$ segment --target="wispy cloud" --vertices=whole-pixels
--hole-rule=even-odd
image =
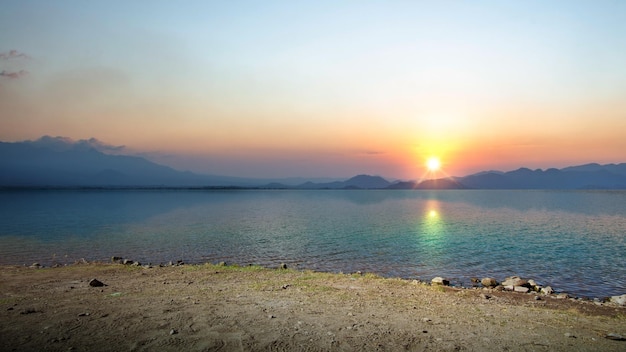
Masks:
[[[5,70],[2,70],[0,73],[0,77],[6,77],[12,79],[16,79],[24,76],[28,74],[28,71],[24,70],[14,71],[13,72]]]
[[[101,141],[95,138],[91,138],[89,139],[83,139],[75,142],[75,145],[79,146],[84,147],[92,148],[102,152],[109,153],[118,153],[123,151],[127,148],[123,145],[118,146],[109,144]]]
[[[126,147],[123,145],[116,146],[101,141],[95,138],[83,139],[77,141],[67,137],[63,137],[59,136],[55,137],[48,136],[44,136],[34,141],[25,141],[25,142],[59,151],[62,151],[74,149],[94,149],[107,154],[118,154],[126,151]]]
[[[385,151],[373,150],[360,150],[356,152],[356,154],[361,155],[371,156],[372,155],[379,155],[386,154],[386,152]]]
[[[30,56],[24,53],[20,52],[16,50],[10,50],[9,52],[0,52],[0,61],[7,63],[2,66],[8,67],[15,66],[15,64],[8,63],[9,60],[14,60],[25,59],[30,59]],[[5,69],[0,70],[0,78],[2,77],[12,79],[17,79],[22,77],[28,74],[28,71],[21,69],[19,70],[15,68],[13,69]]]
[[[16,50],[11,50],[8,52],[0,53],[0,60],[19,59],[31,59],[29,58],[31,57],[24,53],[22,53]]]

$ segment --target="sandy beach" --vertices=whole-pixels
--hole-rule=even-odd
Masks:
[[[571,299],[560,299],[541,295],[435,286],[407,280],[381,278],[370,274],[332,274],[293,270],[208,265],[186,265],[148,268],[116,264],[97,264],[91,263],[52,268],[36,268],[5,266],[0,268],[0,351],[40,350],[45,351],[140,351],[149,350],[172,351],[447,351],[625,351],[626,342],[618,339],[626,335],[626,307]],[[95,278],[106,286],[94,287],[88,283]]]

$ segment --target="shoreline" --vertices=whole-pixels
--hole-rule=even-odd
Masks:
[[[605,304],[610,303],[612,297],[622,296],[626,296],[626,289],[611,296],[578,296],[562,290],[553,290],[550,284],[540,285],[535,283],[534,277],[525,277],[521,278],[525,284],[519,285],[505,285],[505,281],[514,278],[520,279],[520,276],[512,275],[504,278],[482,277],[469,277],[472,286],[465,286],[462,281],[453,280],[447,277],[442,278],[447,282],[445,286],[458,289],[468,290],[472,290],[489,288],[481,284],[481,281],[486,278],[496,280],[497,284],[490,289],[498,291],[505,291],[517,293],[524,293],[561,299],[571,299],[583,302],[592,302],[596,304]],[[164,263],[154,264],[151,262],[145,264],[135,260],[118,256],[112,256],[109,261],[92,260],[91,261],[81,258],[71,263],[58,263],[46,266],[36,262],[30,265],[24,264],[0,264],[0,268],[7,266],[16,266],[34,268],[55,268],[75,265],[80,264],[99,264],[103,265],[112,264],[117,264],[137,266],[145,268],[163,267],[184,265],[191,266],[213,265],[222,266],[243,267],[252,266],[270,269],[280,268],[282,265],[286,268],[288,264],[282,263],[276,266],[269,266],[252,263],[243,264],[226,262],[222,261],[217,263],[213,262],[194,262],[188,263],[181,259]],[[430,283],[433,278],[440,277],[436,275],[429,279],[393,276],[389,276],[374,272],[368,272],[366,273],[389,279],[396,279],[412,281],[417,281],[421,283]],[[343,275],[344,271],[330,271],[302,268],[297,264],[295,269],[289,264],[290,269],[302,271],[312,271],[314,272]],[[520,291],[516,286],[528,287],[527,291],[521,289]],[[357,271],[352,274],[359,274],[363,272]],[[547,292],[542,290],[547,288]]]
[[[474,350],[537,350],[566,351],[573,350],[622,351],[626,342],[618,340],[626,335],[626,307],[568,299],[544,298],[537,300],[530,294],[439,286],[408,280],[385,278],[372,274],[337,274],[289,269],[201,264],[145,268],[141,266],[106,263],[78,263],[73,265],[39,269],[20,266],[0,266],[0,333],[3,337],[0,349],[30,350],[35,349],[66,351],[70,349],[106,351],[111,350],[231,350],[246,351],[269,350]],[[103,286],[89,283],[96,278]]]

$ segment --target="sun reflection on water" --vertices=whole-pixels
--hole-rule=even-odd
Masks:
[[[431,200],[426,204],[425,211],[421,224],[420,233],[423,246],[431,248],[437,247],[441,244],[442,240],[444,221],[443,216],[440,210],[439,201]]]

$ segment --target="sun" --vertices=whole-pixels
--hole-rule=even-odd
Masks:
[[[437,157],[431,157],[427,160],[426,164],[428,171],[433,172],[437,171],[440,169],[441,165],[440,159]]]

